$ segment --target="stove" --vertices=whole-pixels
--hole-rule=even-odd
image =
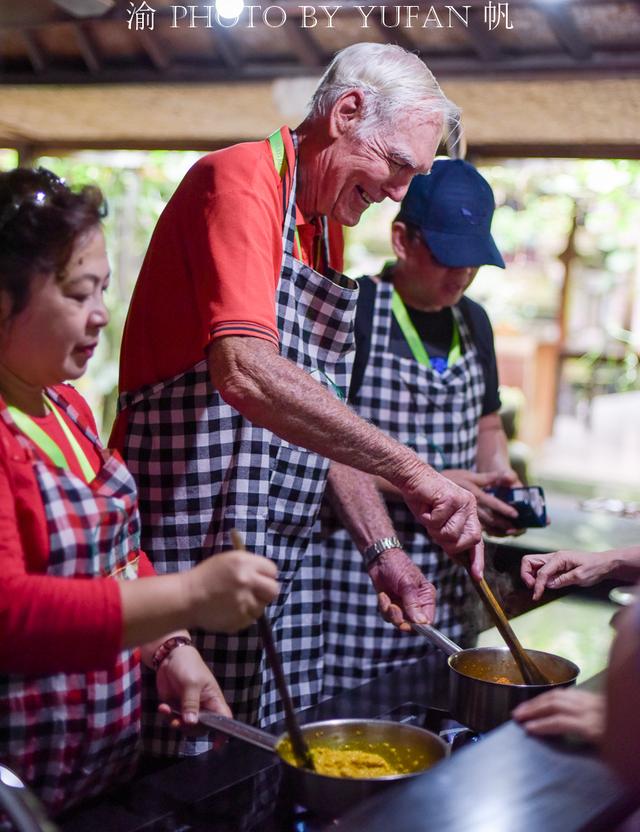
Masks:
[[[128,784],[69,814],[59,826],[65,832],[183,832],[294,832],[314,832],[321,829],[331,829],[331,822],[311,815],[307,810],[293,804],[281,782],[281,771],[275,757],[232,738],[220,749],[195,757],[162,763],[143,770]],[[422,660],[402,667],[389,676],[382,676],[360,687],[348,690],[305,711],[304,723],[330,719],[370,718],[389,719],[420,725],[440,734],[455,749],[474,739],[469,731],[451,720],[442,707],[448,700],[448,666],[444,654],[435,650]],[[268,729],[275,735],[284,730],[284,726],[276,725]]]
[[[282,787],[280,766],[273,766],[232,786],[191,807],[183,823],[171,825],[155,825],[144,828],[154,832],[330,832],[333,822],[325,817],[321,818],[303,807],[293,804]],[[466,745],[481,741],[482,737],[452,719],[447,711],[413,702],[406,702],[376,716],[378,719],[398,721],[423,727],[440,735],[454,752]]]

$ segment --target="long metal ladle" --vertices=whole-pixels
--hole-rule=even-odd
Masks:
[[[484,578],[478,580],[471,572],[471,551],[465,551],[458,559],[464,567],[469,575],[472,583],[510,651],[519,669],[526,684],[541,685],[546,685],[552,683],[531,658],[523,647],[512,628],[504,612]]]
[[[311,752],[304,738],[297,719],[280,659],[274,642],[270,623],[264,614],[257,619],[258,628],[268,660],[274,675],[277,688],[284,707],[286,725],[294,755],[299,765],[313,771],[315,768]],[[231,535],[232,543],[235,549],[245,550],[243,538],[236,529],[231,529]]]

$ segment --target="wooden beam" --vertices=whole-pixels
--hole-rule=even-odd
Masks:
[[[551,4],[543,2],[538,2],[535,7],[542,15],[559,42],[568,53],[575,59],[579,61],[587,61],[592,57],[593,51],[591,45],[587,43],[574,18],[571,10],[564,6]]]
[[[89,33],[81,22],[73,25],[74,34],[80,52],[85,63],[90,73],[94,75],[100,73],[103,68],[102,61],[100,57]]]
[[[24,0],[20,2],[8,2],[4,0],[0,5],[0,29],[16,29],[43,27],[55,24],[72,22],[77,19],[69,13],[49,2],[36,2]],[[84,20],[101,21],[117,19],[124,19],[125,11],[128,7],[128,0],[117,0],[116,5],[103,13],[99,13],[94,16],[82,18]]]
[[[59,141],[51,144],[34,144],[24,145],[16,141],[15,136],[3,136],[0,130],[0,146],[8,148],[15,147],[19,152],[19,163],[29,165],[38,157],[45,155],[59,156],[81,150],[118,150],[122,149],[139,150],[185,150],[210,152],[247,139],[243,137],[232,137],[226,142],[197,140],[187,141],[183,139],[133,140],[129,137],[106,140]],[[564,158],[587,159],[638,159],[640,152],[640,141],[636,144],[528,144],[508,142],[501,144],[470,144],[465,157],[476,165],[482,164],[483,160],[492,160],[514,158]],[[263,136],[255,136],[256,141]]]
[[[594,53],[590,61],[579,65],[569,54],[505,56],[501,59],[481,61],[477,58],[434,56],[427,57],[427,64],[440,81],[450,78],[476,78],[489,76],[502,79],[529,80],[553,79],[559,77],[581,79],[623,75],[633,77],[640,75],[640,51]],[[309,67],[296,63],[269,62],[262,60],[255,60],[242,64],[236,57],[236,67],[214,63],[206,65],[174,61],[161,76],[154,67],[141,63],[133,67],[108,65],[93,74],[75,69],[51,65],[38,76],[38,84],[84,84],[101,83],[112,84],[176,82],[192,83],[248,81],[298,77],[308,75]],[[35,78],[32,71],[25,72],[22,68],[12,71],[6,60],[0,69],[0,84],[32,84]]]
[[[302,28],[296,25],[291,25],[286,27],[285,32],[289,43],[297,57],[303,65],[312,68],[324,67],[327,62],[327,58],[321,48],[306,28]]]
[[[18,153],[17,167],[33,167],[35,160],[43,154],[39,153],[37,145],[33,144],[18,144],[15,146]]]
[[[224,66],[238,74],[242,68],[242,62],[231,40],[228,30],[218,24],[212,15],[212,26],[210,30],[216,51],[220,56]]]
[[[171,63],[171,60],[159,43],[157,38],[152,35],[146,30],[138,30],[136,34],[137,39],[154,66],[158,71],[163,72],[167,70]]]
[[[70,16],[49,3],[36,3],[26,0],[10,4],[6,0],[0,4],[0,29],[27,28],[45,26],[55,23],[70,22]],[[118,0],[116,6],[100,17],[87,18],[96,22],[110,20],[124,20],[129,0]],[[302,14],[297,0],[280,0],[279,4],[287,13],[288,18],[298,17]],[[608,5],[610,0],[563,0],[566,7],[577,6],[583,7]],[[519,8],[532,8],[539,0],[509,0],[513,12]],[[446,12],[447,6],[452,5],[451,0],[433,0],[428,5],[433,6],[436,11]],[[173,13],[168,4],[156,10],[156,18],[170,17]],[[397,4],[397,0],[379,0],[378,5],[392,6]],[[472,3],[482,8],[485,3],[478,0],[467,0],[467,4]],[[345,10],[356,2],[343,5]],[[638,5],[640,0],[626,0]],[[156,5],[151,1],[150,6]]]
[[[467,36],[475,51],[482,61],[494,61],[499,60],[502,54],[502,50],[496,38],[492,35],[484,21],[483,12],[478,8],[469,10],[468,26],[466,30]]]
[[[385,42],[398,45],[409,51],[416,52],[418,51],[416,44],[412,41],[401,26],[393,28],[384,25],[383,20],[383,13],[380,7],[369,17],[383,38]],[[394,12],[389,12],[385,18],[387,22],[395,21]],[[402,8],[395,5],[396,9]],[[398,14],[401,14],[399,10]]]
[[[38,40],[35,32],[25,29],[20,32],[23,41],[30,61],[35,72],[40,73],[44,72],[48,63],[47,58]]]
[[[601,143],[561,144],[531,144],[507,142],[503,144],[469,144],[467,152],[467,159],[472,159],[475,165],[481,163],[483,159],[526,158],[564,158],[587,159],[638,159],[640,154],[640,138],[636,144],[605,144]]]

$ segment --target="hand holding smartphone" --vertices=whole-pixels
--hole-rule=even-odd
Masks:
[[[538,486],[517,486],[512,488],[500,486],[486,489],[487,492],[493,495],[498,499],[514,507],[518,512],[518,517],[511,520],[514,528],[545,527],[547,523],[546,504],[543,489]]]

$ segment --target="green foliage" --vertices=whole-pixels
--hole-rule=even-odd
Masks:
[[[15,167],[18,163],[18,154],[16,150],[10,149],[4,149],[0,148],[0,170],[9,170]]]

